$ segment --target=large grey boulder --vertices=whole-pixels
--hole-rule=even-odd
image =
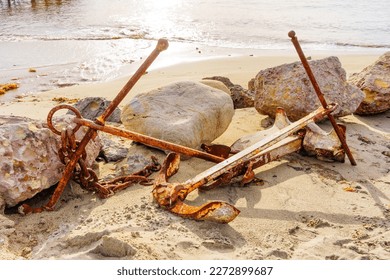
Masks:
[[[0,193],[7,207],[14,206],[20,202],[30,198],[41,191],[57,183],[62,176],[64,166],[60,161],[58,155],[58,150],[60,147],[60,137],[51,132],[44,122],[23,117],[7,116],[0,116]],[[101,147],[98,136],[94,141],[90,141],[87,147],[87,165],[91,166],[98,154]],[[59,117],[60,122],[54,121],[54,123],[58,129],[71,122],[70,116]],[[76,134],[76,138],[80,140],[86,130],[82,126]]]
[[[371,65],[365,68],[359,73],[354,74],[349,78],[349,82],[355,85],[365,93],[365,97],[363,101],[357,109],[355,114],[361,114],[361,115],[382,113],[390,109],[390,52],[387,52],[379,57],[377,61]]]
[[[167,141],[193,148],[199,148],[202,143],[210,143],[222,134],[227,128],[231,121],[234,114],[233,102],[228,94],[224,92],[197,82],[186,81],[171,84],[149,92],[137,95],[123,108],[121,118],[122,122],[127,129]]]
[[[321,105],[318,99],[311,83],[300,61],[263,70],[258,73],[255,79],[255,88],[256,92],[255,99],[255,108],[259,113],[275,117],[276,107],[282,107],[286,111],[287,115],[291,121],[295,121],[305,116],[316,109]],[[347,83],[346,78],[346,73],[337,57],[328,57],[323,59],[309,62],[320,88],[324,95],[328,103],[334,102],[338,103],[339,107],[334,113],[335,116],[343,116],[354,113],[364,97],[363,92],[356,87]]]

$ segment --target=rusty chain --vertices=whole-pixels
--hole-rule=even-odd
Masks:
[[[86,160],[87,155],[85,150],[79,159],[73,171],[72,179],[86,190],[95,192],[100,198],[106,198],[111,196],[117,191],[125,189],[135,183],[139,183],[143,185],[153,185],[152,180],[148,178],[152,173],[160,170],[161,166],[158,162],[157,157],[151,156],[152,162],[139,171],[129,175],[123,176],[106,181],[99,180],[97,174],[92,169],[87,167]],[[80,142],[76,140],[75,133],[70,127],[61,131],[61,146],[57,152],[62,163],[66,165],[77,149]]]

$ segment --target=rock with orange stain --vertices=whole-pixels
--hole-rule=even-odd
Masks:
[[[295,121],[307,115],[311,112],[317,109],[321,105],[312,85],[300,61],[294,63],[286,64],[260,71],[257,75],[254,82],[255,94],[255,107],[258,112],[274,118],[277,107],[282,107],[291,121]],[[336,102],[339,106],[333,114],[336,116],[343,116],[351,114],[355,111],[364,98],[364,93],[355,86],[351,85],[346,82],[346,73],[337,57],[332,56],[319,60],[308,61],[318,84],[327,102],[329,103]]]
[[[357,86],[366,94],[364,99],[356,111],[357,114],[365,115],[381,113],[390,109],[390,52],[387,52],[379,57],[377,61],[371,65],[365,68],[359,73],[355,73],[349,78],[349,82]]]

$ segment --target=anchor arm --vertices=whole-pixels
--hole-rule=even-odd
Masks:
[[[168,183],[167,181],[171,176],[177,172],[180,161],[179,155],[174,153],[170,153],[165,160],[159,174],[155,180],[155,183],[153,191],[153,196],[158,204],[171,212],[183,217],[198,220],[204,220],[222,223],[227,223],[233,220],[240,212],[240,211],[233,206],[225,202],[217,201],[210,202],[200,206],[191,206],[183,202],[188,194],[193,190],[192,186],[178,183]]]

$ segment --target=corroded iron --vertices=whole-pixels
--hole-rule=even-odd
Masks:
[[[208,145],[203,143],[201,146],[202,149],[209,154],[211,154],[225,159],[229,157],[229,156],[232,152],[231,147],[225,145],[217,144]]]
[[[304,68],[309,78],[322,106],[326,108],[328,105],[320,88],[313,74],[309,64],[304,54],[294,31],[290,31],[288,34],[296,50]],[[356,162],[349,148],[342,130],[338,126],[332,114],[328,114],[328,118],[330,121],[338,137],[342,144],[342,146],[350,161],[352,165],[356,166]]]
[[[169,177],[176,173],[179,167],[180,159],[178,155],[173,153],[169,154],[154,184],[153,195],[156,202],[161,206],[172,212],[181,216],[198,220],[205,220],[223,223],[227,223],[231,221],[239,214],[239,210],[227,203],[218,201],[210,202],[200,206],[193,206],[187,205],[184,201],[189,193],[199,188],[206,186],[217,186],[223,183],[229,182],[232,178],[242,174],[244,183],[249,182],[254,178],[253,169],[279,158],[289,153],[294,152],[300,149],[302,142],[302,136],[296,133],[307,126],[308,124],[322,119],[336,108],[334,104],[326,109],[320,108],[303,118],[282,128],[276,133],[272,134],[247,148],[228,158],[222,162],[208,169],[183,183],[168,183]]]
[[[197,220],[205,220],[223,223],[227,223],[233,220],[240,212],[240,211],[233,206],[227,203],[219,201],[214,201],[203,205],[199,207],[195,206],[191,206],[183,202],[188,194],[193,190],[188,182],[182,184],[178,183],[167,183],[168,179],[176,173],[179,168],[180,158],[178,154],[174,153],[170,153],[165,160],[159,174],[155,180],[153,192],[154,199],[156,200],[159,205],[180,216]]]

